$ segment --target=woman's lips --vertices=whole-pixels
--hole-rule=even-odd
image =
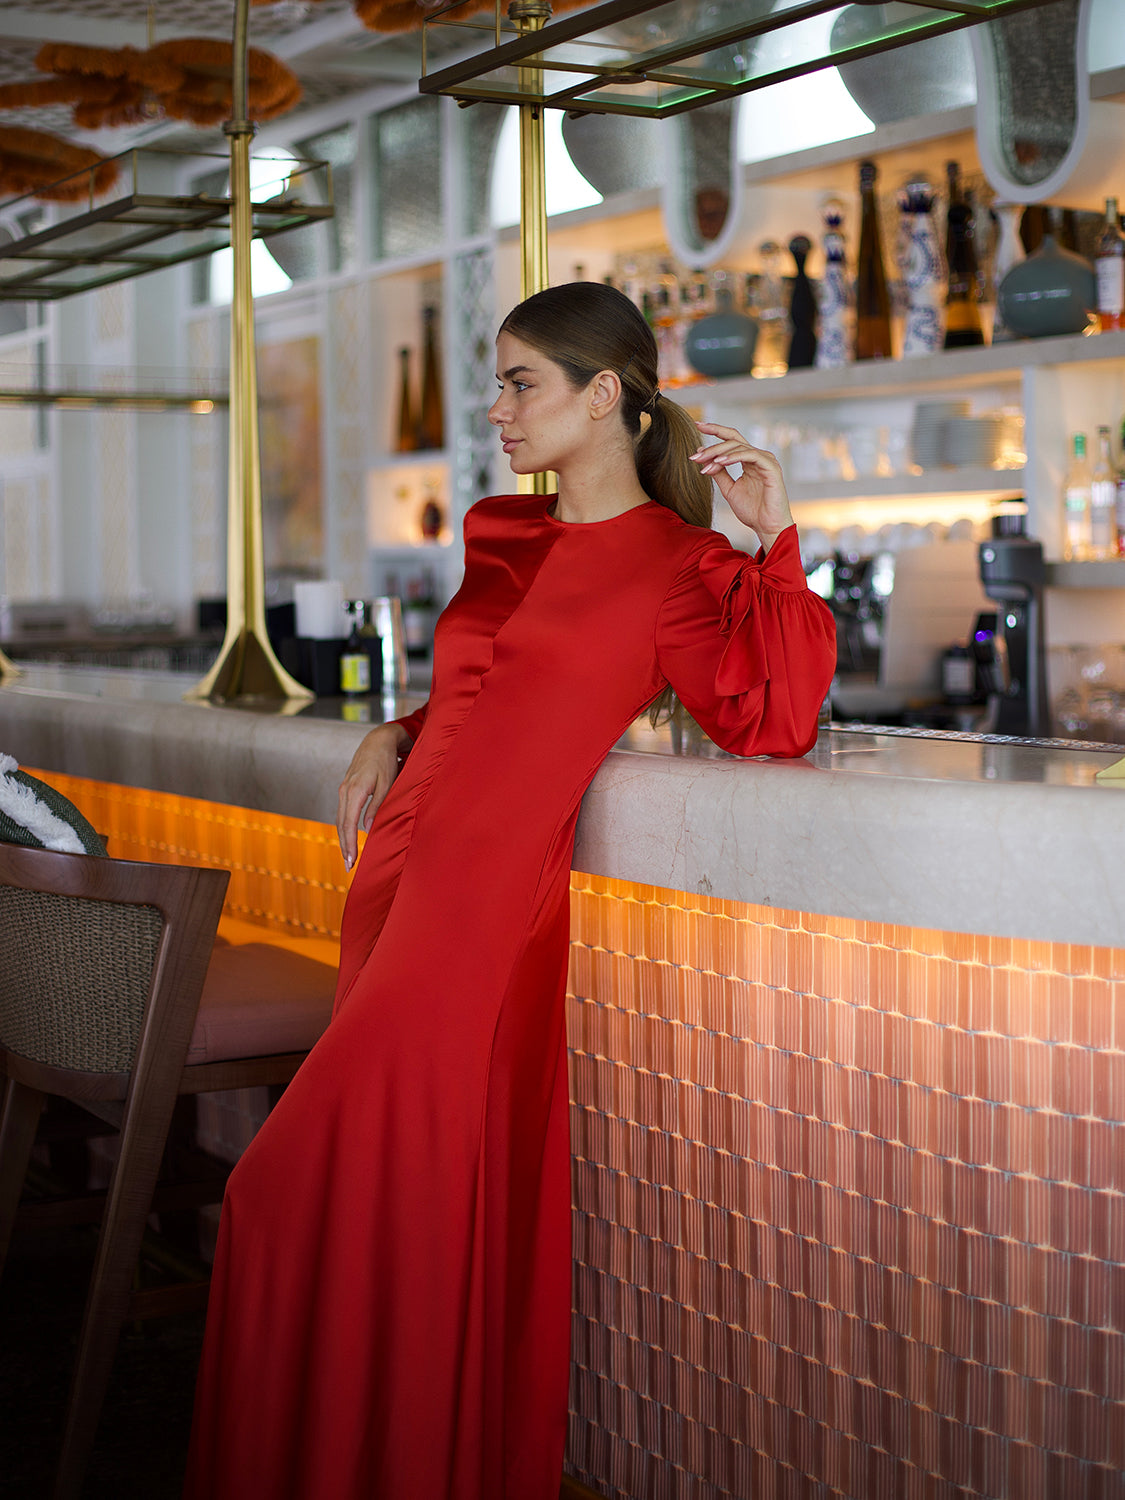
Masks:
[[[502,439],[502,449],[505,454],[509,454],[521,440],[513,438],[506,437]]]

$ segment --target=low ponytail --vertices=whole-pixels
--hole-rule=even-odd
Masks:
[[[660,393],[653,400],[651,420],[638,439],[635,452],[639,480],[646,493],[694,525],[710,528],[712,521],[712,482],[689,457],[700,448],[701,440],[698,428],[683,408]]]

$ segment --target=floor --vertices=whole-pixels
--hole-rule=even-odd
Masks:
[[[72,1230],[15,1239],[0,1284],[0,1484],[3,1500],[43,1500],[48,1494],[65,1406],[68,1379],[93,1249],[92,1233]],[[91,1500],[179,1500],[190,1422],[192,1395],[204,1320],[200,1314],[129,1327],[122,1338],[83,1498]]]

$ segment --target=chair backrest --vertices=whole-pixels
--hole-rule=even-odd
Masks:
[[[0,844],[0,1048],[46,1066],[95,1073],[124,1074],[132,1070],[140,1048],[170,1047],[169,1059],[186,1052],[229,877],[226,871],[108,859]]]

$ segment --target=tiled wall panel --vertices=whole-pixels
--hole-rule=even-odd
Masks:
[[[612,1500],[927,1497],[1080,1497],[1125,1496],[1125,952],[924,931],[784,912],[574,875],[570,1011],[576,1260],[570,1472]]]

